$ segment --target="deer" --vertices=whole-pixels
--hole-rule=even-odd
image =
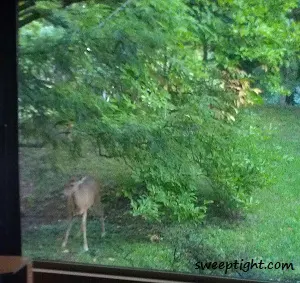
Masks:
[[[87,216],[88,211],[93,205],[98,204],[100,209],[100,217],[102,233],[101,232],[101,237],[105,237],[104,213],[103,206],[101,202],[101,197],[100,184],[97,180],[90,176],[85,176],[77,181],[74,177],[70,179],[68,183],[64,187],[64,194],[67,198],[67,203],[69,223],[62,245],[63,249],[66,247],[73,222],[75,216],[82,215],[81,230],[83,234],[83,245],[84,251],[89,251],[88,245],[86,228]]]

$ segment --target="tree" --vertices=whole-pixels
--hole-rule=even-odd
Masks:
[[[252,156],[259,156],[259,150],[251,146],[251,139],[235,123],[240,108],[259,100],[259,90],[251,85],[255,75],[242,69],[243,63],[248,61],[259,62],[260,69],[276,78],[285,54],[293,50],[297,38],[289,35],[291,26],[285,21],[287,12],[296,1],[286,1],[274,6],[268,3],[254,1],[192,1],[174,0],[171,5],[166,1],[152,0],[124,1],[117,9],[114,3],[73,3],[68,7],[51,9],[45,20],[31,22],[20,30],[20,120],[21,142],[29,146],[34,142],[44,146],[65,147],[78,154],[85,148],[98,151],[99,155],[109,158],[123,158],[132,170],[132,179],[141,186],[127,188],[123,193],[130,199],[134,214],[153,219],[173,218],[180,220],[203,218],[212,199],[226,210],[240,210],[249,204],[251,193],[254,188],[265,186],[266,173],[261,165],[264,161],[260,158],[254,160]],[[215,196],[204,196],[202,184],[205,180],[206,186],[211,186]],[[281,32],[274,36],[276,28]],[[266,16],[271,14],[277,17]]]

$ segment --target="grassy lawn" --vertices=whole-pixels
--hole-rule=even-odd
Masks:
[[[269,262],[292,262],[295,270],[263,270],[253,269],[246,272],[231,273],[227,275],[245,278],[281,280],[300,280],[300,141],[300,109],[295,107],[282,108],[273,106],[254,109],[260,119],[255,119],[256,126],[263,128],[273,128],[274,132],[269,143],[270,149],[275,152],[279,152],[282,157],[278,162],[273,172],[277,178],[275,183],[268,189],[261,191],[256,191],[253,197],[258,202],[244,221],[226,221],[218,219],[201,225],[194,230],[194,236],[203,239],[204,245],[212,248],[219,261],[250,260]],[[49,174],[46,168],[41,165],[41,155],[26,152],[23,158],[22,176],[25,185],[36,174],[46,174],[45,183],[38,182],[34,191],[28,192],[26,218],[34,219],[23,229],[23,254],[36,259],[44,259],[81,262],[98,264],[171,270],[189,271],[193,270],[192,263],[182,258],[175,263],[174,258],[174,246],[168,240],[168,235],[177,230],[179,226],[162,227],[145,223],[141,220],[132,218],[128,213],[128,207],[124,208],[124,202],[116,203],[114,207],[109,210],[107,221],[107,235],[103,240],[100,236],[100,226],[98,221],[92,218],[88,223],[88,237],[90,252],[84,253],[82,247],[82,236],[78,232],[80,228],[79,220],[72,230],[67,251],[61,249],[62,240],[66,227],[64,216],[65,211],[64,202],[60,196],[61,188],[65,175],[70,174],[67,168],[71,167],[70,162],[67,157],[61,157],[64,174]],[[89,164],[86,159],[83,163],[87,172],[101,172],[106,178],[108,188],[122,188],[122,183],[128,181],[124,173],[124,165],[111,161]],[[150,242],[149,235],[157,233],[166,236],[158,243]],[[215,270],[212,274],[222,275],[222,270]],[[117,189],[111,189],[110,195],[117,193]],[[24,164],[32,163],[31,169]]]

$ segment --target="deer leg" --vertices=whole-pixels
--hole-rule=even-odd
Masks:
[[[71,217],[69,221],[69,225],[66,232],[64,240],[62,244],[62,247],[65,248],[67,244],[68,239],[70,232],[71,229],[73,224],[73,219],[75,218]]]
[[[87,210],[85,211],[84,212],[82,216],[82,222],[83,232],[84,248],[85,251],[88,251],[88,245],[87,241],[86,228],[87,212]]]
[[[104,214],[104,210],[102,205],[101,204],[100,210],[100,214],[101,228],[102,230],[101,237],[104,237],[106,233],[105,230]]]
[[[84,229],[83,222],[81,224],[81,231],[83,234]]]

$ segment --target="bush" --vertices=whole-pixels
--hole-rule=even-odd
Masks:
[[[127,191],[127,195],[131,198],[134,215],[142,215],[146,218],[159,220],[166,219],[175,219],[179,221],[192,220],[198,222],[205,217],[209,203],[213,213],[225,216],[233,216],[240,215],[253,204],[252,192],[257,189],[262,189],[268,186],[271,177],[268,171],[268,151],[263,145],[264,140],[268,138],[269,133],[262,130],[258,130],[246,119],[241,117],[235,124],[230,126],[223,121],[212,119],[203,119],[202,123],[189,123],[183,120],[180,128],[173,125],[172,131],[162,128],[158,135],[152,134],[152,139],[145,150],[136,161],[133,172],[133,177],[136,182],[144,184],[143,189]]]
[[[243,111],[249,113],[242,113],[235,124],[227,133],[226,138],[224,135],[220,136],[216,135],[214,140],[211,144],[211,150],[210,154],[206,156],[203,166],[206,170],[207,175],[211,181],[214,194],[214,204],[212,208],[217,215],[233,218],[241,216],[245,210],[251,207],[255,202],[251,194],[256,190],[266,188],[271,184],[272,177],[271,172],[272,153],[266,145],[265,141],[270,139],[272,132],[264,129],[260,129],[255,123],[256,116],[250,111]]]

